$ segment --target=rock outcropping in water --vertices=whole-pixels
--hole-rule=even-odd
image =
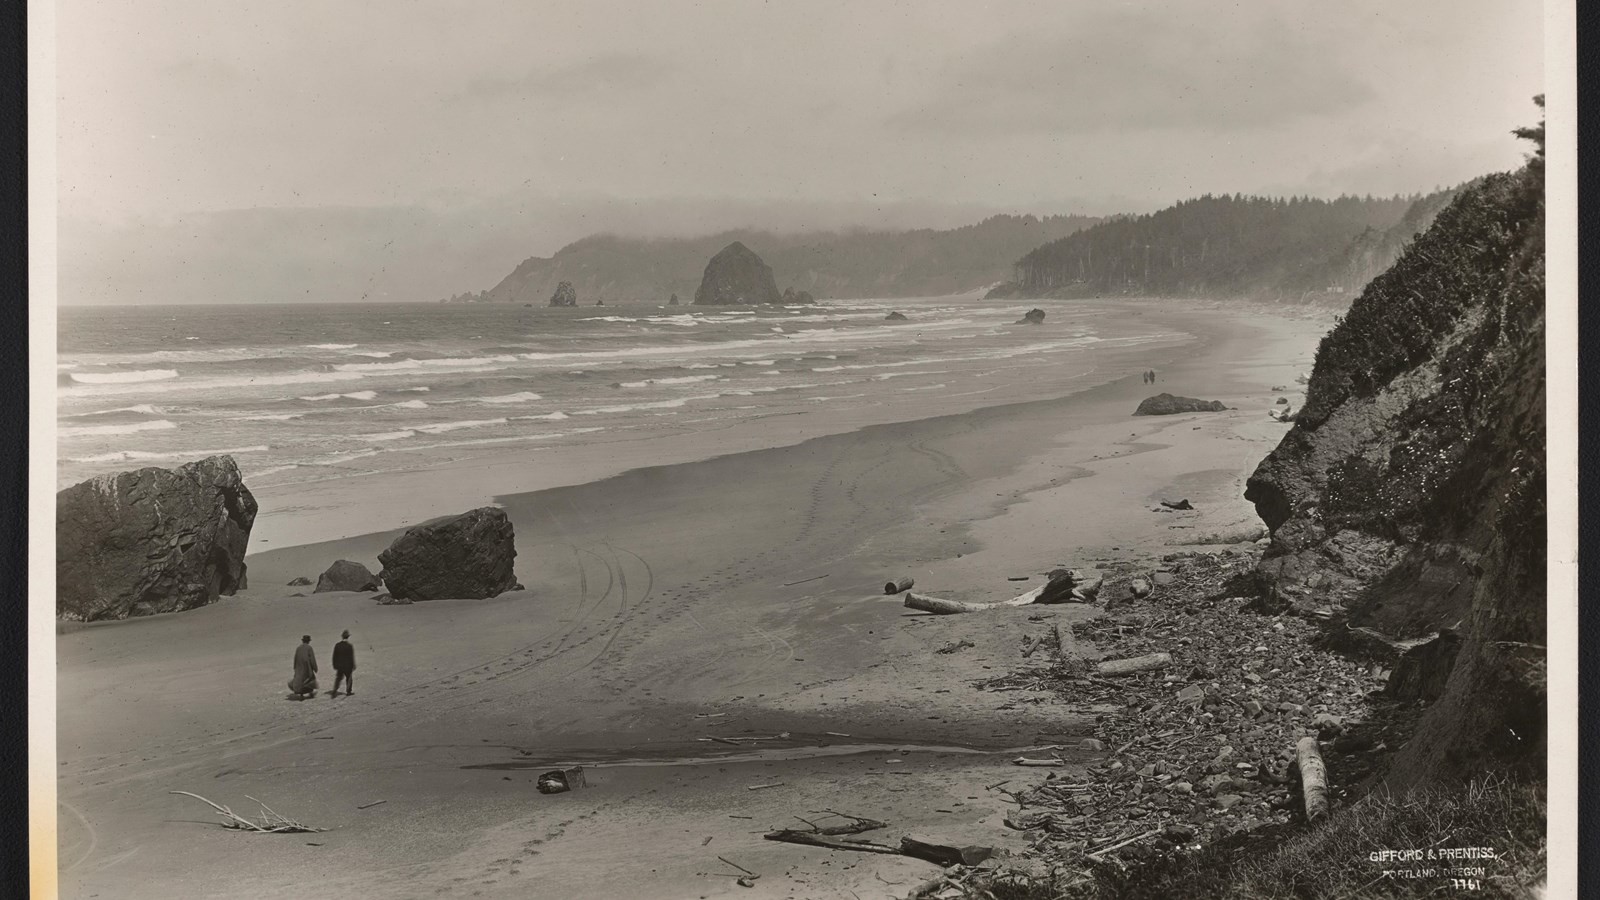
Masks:
[[[420,600],[489,598],[509,590],[521,590],[513,571],[516,553],[512,523],[502,509],[485,506],[445,520],[413,527],[378,555],[383,568],[379,575],[391,595],[399,599]]]
[[[57,561],[57,614],[64,619],[87,621],[124,618],[191,609],[213,602],[246,586],[245,551],[258,506],[231,456],[216,456],[171,469],[153,467],[94,478],[57,493],[56,539]]]
[[[1185,397],[1176,396],[1169,393],[1162,393],[1143,400],[1132,414],[1138,416],[1167,415],[1196,412],[1207,412],[1224,411],[1228,408],[1219,401],[1208,401]]]
[[[1464,189],[1388,271],[1373,279],[1340,324],[1323,339],[1295,426],[1249,479],[1246,495],[1271,530],[1271,545],[1257,568],[1262,606],[1332,615],[1335,635],[1346,625],[1400,640],[1442,633],[1444,638],[1412,654],[1415,669],[1394,686],[1410,698],[1439,696],[1396,761],[1390,780],[1402,784],[1481,772],[1485,761],[1542,766],[1545,726],[1546,585],[1543,160],[1541,152],[1520,172],[1490,176]]]
[[[578,307],[578,299],[575,289],[570,281],[561,281],[549,301],[549,307]]]
[[[713,256],[708,263],[693,302],[697,305],[719,305],[769,303],[779,302],[782,298],[776,286],[772,269],[742,243],[735,241]]]

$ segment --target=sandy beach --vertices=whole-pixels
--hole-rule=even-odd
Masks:
[[[1078,391],[1046,398],[1019,384],[1015,401],[925,402],[917,419],[880,424],[829,422],[821,436],[757,426],[681,436],[558,465],[543,457],[301,488],[297,495],[265,496],[245,592],[193,612],[61,629],[57,645],[61,887],[63,897],[303,897],[313,893],[413,897],[897,897],[935,871],[928,862],[763,842],[761,833],[826,808],[891,822],[885,833],[1015,848],[1023,838],[1000,822],[1010,802],[987,787],[1015,776],[1017,750],[1093,737],[1095,710],[983,691],[974,683],[1023,666],[1023,640],[1095,614],[1088,606],[1028,607],[946,618],[913,613],[882,593],[886,578],[913,575],[920,591],[969,600],[1000,600],[1040,585],[1050,568],[1157,559],[1207,534],[1258,521],[1242,496],[1244,477],[1284,432],[1266,413],[1281,394],[1294,405],[1326,319],[1151,302],[1141,314],[1197,336],[1187,346],[1109,352]],[[493,499],[515,522],[521,590],[488,600],[378,606],[367,593],[292,597],[291,578],[316,575],[341,557],[370,565],[399,532],[401,511],[451,512]],[[251,836],[218,828],[209,809],[173,789],[253,811],[249,795],[326,833]],[[323,669],[323,694],[302,703],[287,699],[288,659],[301,633],[311,634]],[[1162,391],[1225,402],[1227,412],[1133,418],[1139,400]],[[331,698],[330,646],[347,627],[357,650],[356,695]],[[588,766],[588,787],[544,796],[533,786],[539,772],[568,763]],[[282,508],[342,509],[317,531]],[[719,855],[760,874],[750,889]],[[1194,512],[1159,511],[1158,500],[1187,498]],[[771,738],[734,746],[713,738]]]

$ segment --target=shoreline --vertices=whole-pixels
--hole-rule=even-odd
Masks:
[[[381,550],[392,531],[251,555],[251,591],[181,615],[89,625],[59,637],[63,887],[86,896],[126,874],[182,892],[160,865],[179,845],[207,860],[185,875],[213,891],[250,890],[260,896],[295,896],[281,874],[296,869],[328,888],[396,887],[431,896],[468,885],[488,896],[525,896],[531,888],[568,895],[785,896],[786,892],[897,895],[873,877],[914,884],[927,864],[894,858],[859,860],[752,839],[748,830],[823,806],[891,821],[896,829],[1006,846],[1022,839],[999,825],[1007,803],[982,788],[1016,774],[1008,753],[1092,734],[1094,712],[1047,700],[1019,704],[971,686],[1019,664],[1019,639],[1091,616],[1086,606],[1022,608],[977,616],[912,616],[882,592],[883,572],[915,574],[919,591],[996,600],[1025,590],[1054,565],[1159,556],[1184,529],[1143,501],[1170,488],[1189,492],[1209,528],[1240,515],[1238,462],[1283,431],[1265,418],[1267,384],[1290,383],[1314,349],[1314,323],[1290,318],[1236,322],[1195,310],[1201,335],[1152,387],[1123,377],[1062,397],[861,428],[784,446],[628,471],[591,483],[499,496],[517,524],[519,575],[530,590],[487,600],[377,607],[364,593],[288,597],[287,578]],[[301,819],[333,827],[319,852],[253,843],[249,859],[164,789],[191,789],[226,804],[248,792]],[[335,634],[341,626],[355,631],[364,689],[357,697],[285,703],[279,688],[289,633]],[[1131,419],[1137,399],[1166,389],[1242,407],[1227,413]],[[532,792],[535,761],[595,761],[590,787],[553,798]],[[751,891],[703,874],[718,851],[770,875]],[[709,736],[770,738],[787,733],[746,758]],[[571,853],[587,861],[580,875],[558,861]],[[616,765],[619,755],[655,765]],[[639,831],[661,835],[641,847]]]
[[[316,481],[270,486],[256,492],[263,508],[253,529],[252,555],[283,548],[399,531],[414,524],[471,507],[498,503],[504,497],[593,483],[641,469],[696,463],[737,454],[792,447],[807,441],[891,425],[909,425],[934,419],[1023,404],[1060,402],[1151,367],[1163,369],[1192,351],[1211,329],[1207,321],[1219,314],[1242,317],[1258,310],[1238,309],[1213,301],[1104,300],[1118,321],[1148,317],[1153,321],[1181,321],[1188,340],[1128,348],[1089,349],[1078,368],[1046,385],[1009,385],[1032,395],[997,403],[951,397],[903,398],[888,419],[858,411],[772,412],[718,427],[717,432],[615,433],[577,447],[521,446],[422,468],[328,477]],[[1327,318],[1316,309],[1292,311],[1317,321]],[[792,419],[776,428],[771,418]],[[1159,301],[1177,308],[1145,306]]]

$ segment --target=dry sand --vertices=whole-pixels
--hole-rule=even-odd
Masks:
[[[1054,565],[1157,557],[1199,533],[1255,520],[1241,496],[1243,479],[1286,427],[1267,420],[1275,383],[1296,388],[1327,321],[1218,310],[1169,310],[1145,313],[1200,336],[1191,346],[1112,359],[1097,377],[1111,381],[1070,396],[856,430],[781,447],[629,472],[600,481],[499,498],[517,525],[522,591],[489,600],[378,606],[364,593],[290,597],[289,578],[315,575],[338,557],[374,563],[393,531],[262,553],[250,558],[251,591],[190,613],[67,629],[58,639],[62,895],[72,897],[302,897],[315,893],[394,897],[900,897],[935,870],[923,861],[763,842],[759,833],[827,808],[888,821],[887,840],[904,834],[1017,848],[1023,838],[1001,825],[1007,800],[985,786],[1040,777],[1008,763],[1018,750],[1093,735],[1093,710],[1071,709],[1054,697],[982,691],[973,682],[1023,666],[1021,639],[1093,614],[1083,606],[1019,608],[950,618],[914,614],[880,591],[891,575],[914,574],[919,589],[965,599],[1000,600],[1037,585]],[[327,833],[253,836],[219,829],[207,807],[166,791],[188,790],[244,810],[251,795]],[[287,698],[288,660],[300,633],[312,633],[324,670],[323,695],[300,703]],[[1224,401],[1232,412],[1131,418],[1137,400],[1161,391]],[[359,665],[355,697],[328,698],[330,647],[343,627],[353,630]],[[567,762],[590,765],[588,787],[558,796],[537,793],[537,774]],[[752,889],[738,887],[720,855],[763,875]],[[1186,497],[1196,512],[1153,512],[1157,500]],[[706,738],[789,735],[740,748]],[[964,639],[974,646],[943,655],[932,651]],[[712,435],[701,454],[733,450]],[[1138,379],[1145,367],[1161,373],[1154,387]],[[493,489],[460,482],[464,498]]]

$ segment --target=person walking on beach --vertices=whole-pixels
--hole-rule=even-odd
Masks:
[[[301,644],[296,648],[293,659],[294,676],[288,683],[288,687],[295,695],[295,699],[302,699],[315,694],[318,686],[316,676],[318,667],[313,649],[310,644],[311,639],[310,635],[303,635]]]
[[[353,673],[356,666],[353,645],[348,642],[351,635],[350,630],[343,630],[342,638],[334,647],[332,653],[332,663],[336,673],[335,685],[332,691],[332,696],[337,696],[341,681],[345,684],[347,697],[353,695]]]

